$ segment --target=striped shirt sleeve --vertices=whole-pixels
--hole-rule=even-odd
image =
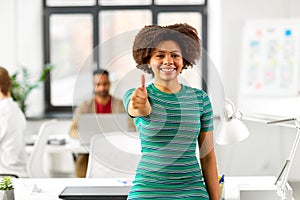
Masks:
[[[214,128],[213,123],[213,112],[211,103],[210,99],[207,94],[203,91],[202,92],[202,97],[203,107],[203,111],[201,117],[201,128],[200,132],[204,132],[213,131]]]

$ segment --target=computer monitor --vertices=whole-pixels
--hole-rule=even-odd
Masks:
[[[111,113],[109,114],[83,114],[79,115],[78,122],[78,131],[80,140],[82,145],[85,146],[89,147],[91,140],[91,139],[95,134],[104,133],[123,131],[125,132],[128,131],[129,124],[128,115],[125,113]]]

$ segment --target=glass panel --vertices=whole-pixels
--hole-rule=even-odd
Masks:
[[[99,4],[102,5],[149,5],[151,4],[151,0],[99,0]]]
[[[59,15],[50,15],[50,63],[55,64],[55,69],[51,73],[51,103],[55,106],[71,106],[73,103],[73,95],[74,85],[77,75],[77,73],[92,51],[93,46],[92,25],[92,15],[86,14],[76,14],[72,15],[61,14]]]
[[[96,5],[96,0],[47,0],[46,3],[47,1],[47,6],[89,6]]]
[[[192,26],[197,29],[199,35],[201,36],[202,18],[201,14],[200,13],[192,12],[177,12],[171,13],[173,12],[169,12],[167,13],[159,13],[158,16],[158,24],[161,25],[169,25],[177,23],[186,23]]]
[[[144,26],[152,23],[152,15],[151,11],[147,10],[128,10],[126,11],[122,10],[118,10],[116,11],[105,11],[101,12],[99,16],[100,30],[100,38],[101,42],[105,41],[120,34],[124,32],[140,29]]]
[[[132,49],[133,43],[135,36],[139,30],[143,27],[152,23],[152,13],[148,10],[130,10],[126,11],[122,10],[116,11],[107,11],[101,12],[99,16],[100,30],[100,40],[101,42],[99,46],[100,58],[100,66],[109,70],[111,74],[112,82],[111,88],[113,93],[114,92],[118,82],[124,76],[131,70],[133,70],[136,72],[141,70],[136,70],[136,65],[132,57]],[[122,98],[123,93],[119,93],[115,96]]]
[[[200,13],[188,12],[181,12],[171,13],[167,12],[169,13],[159,13],[158,16],[158,24],[161,25],[169,25],[179,23],[186,23],[192,26],[197,29],[200,39],[201,37],[202,18]],[[198,63],[198,64],[191,69],[184,70],[182,74],[181,75],[181,81],[184,83],[193,87],[201,88],[201,84],[202,78],[200,75],[201,69],[201,62]]]
[[[171,0],[173,1],[167,0],[155,0],[155,4],[160,5],[194,5],[196,4],[201,5],[205,3],[205,0]]]

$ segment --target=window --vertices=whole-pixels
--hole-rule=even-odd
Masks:
[[[176,23],[188,23],[197,28],[199,35],[202,39],[203,47],[206,48],[207,32],[207,24],[206,1],[186,0],[175,0],[170,6],[170,1],[162,0],[44,0],[44,55],[45,63],[52,63],[56,68],[50,73],[50,77],[46,82],[46,112],[68,112],[72,111],[72,106],[76,106],[84,100],[93,96],[92,79],[92,71],[97,68],[105,68],[110,71],[112,82],[112,94],[120,98],[123,98],[119,88],[125,76],[134,77],[131,73],[135,68],[135,64],[131,54],[131,50],[134,38],[137,32],[145,25],[156,24],[164,25]],[[205,76],[206,69],[204,67],[202,71],[202,76]],[[191,74],[187,73],[186,77],[191,77]],[[205,59],[200,63],[204,66]],[[201,85],[201,80],[197,80]]]
[[[149,5],[151,4],[151,0],[99,0],[99,4],[102,5]]]
[[[88,14],[54,14],[50,16],[50,60],[56,67],[56,68],[51,75],[51,95],[50,99],[53,106],[57,106],[72,105],[73,101],[72,102],[73,95],[72,86],[76,79],[76,72],[80,69],[82,60],[86,58],[93,49],[92,32],[92,15]]]
[[[47,6],[89,6],[94,5],[96,4],[96,0],[47,0],[46,2]]]

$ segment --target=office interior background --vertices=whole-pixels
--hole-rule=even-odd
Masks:
[[[108,66],[112,73],[113,87],[117,88],[119,78],[124,79],[123,74],[129,74],[135,67],[129,51],[131,47],[120,47],[119,39],[125,36],[132,36],[139,29],[145,25],[152,23],[154,17],[159,24],[169,24],[177,22],[187,22],[198,28],[202,34],[203,17],[201,12],[190,11],[182,4],[183,11],[154,13],[150,10],[143,8],[153,1],[140,1],[136,9],[133,1],[120,1],[119,5],[110,4],[117,1],[102,1],[109,9],[98,10],[98,34],[97,39],[100,45],[99,51],[99,62],[95,62],[94,35],[95,20],[88,9],[78,8],[93,5],[94,0],[84,1],[76,0],[70,1],[48,0],[49,8],[44,10],[43,1],[39,0],[14,0],[8,1],[0,0],[0,65],[6,67],[11,74],[25,66],[34,77],[38,76],[42,68],[48,63],[54,64],[55,68],[51,73],[51,81],[42,85],[31,93],[27,100],[28,108],[26,114],[28,118],[28,129],[26,134],[36,134],[41,123],[50,118],[56,118],[60,120],[71,120],[73,108],[85,97],[93,94],[87,89],[81,90],[80,85],[84,84],[92,90],[90,73],[92,68],[99,66]],[[208,90],[219,90],[213,86],[217,78],[221,80],[224,96],[230,98],[243,113],[245,117],[244,121],[250,132],[250,137],[240,143],[227,146],[216,145],[216,154],[220,173],[224,173],[229,176],[259,176],[268,175],[277,176],[289,154],[296,132],[293,128],[275,125],[267,125],[262,121],[265,117],[273,116],[280,118],[300,116],[300,102],[299,91],[300,87],[299,56],[295,62],[298,64],[296,72],[294,91],[283,95],[278,92],[270,95],[266,90],[265,94],[245,93],[244,81],[249,74],[243,73],[244,53],[245,27],[249,21],[272,23],[282,20],[294,19],[300,21],[300,2],[296,0],[208,0],[204,15],[207,15],[207,54],[213,63],[213,69],[208,68]],[[300,182],[300,150],[298,149],[288,180],[296,185]],[[116,58],[110,50],[104,51],[100,49],[107,43],[123,51]],[[176,4],[171,1],[157,0],[158,4],[164,5],[169,3]],[[205,3],[201,1],[191,1],[191,5]],[[48,17],[48,24],[45,25],[45,17]],[[131,7],[127,10],[121,6]],[[294,43],[298,45],[299,39]],[[48,86],[48,92],[44,92]],[[87,82],[77,82],[83,80]],[[117,9],[113,10],[114,5]],[[129,2],[133,4],[126,5]]]

